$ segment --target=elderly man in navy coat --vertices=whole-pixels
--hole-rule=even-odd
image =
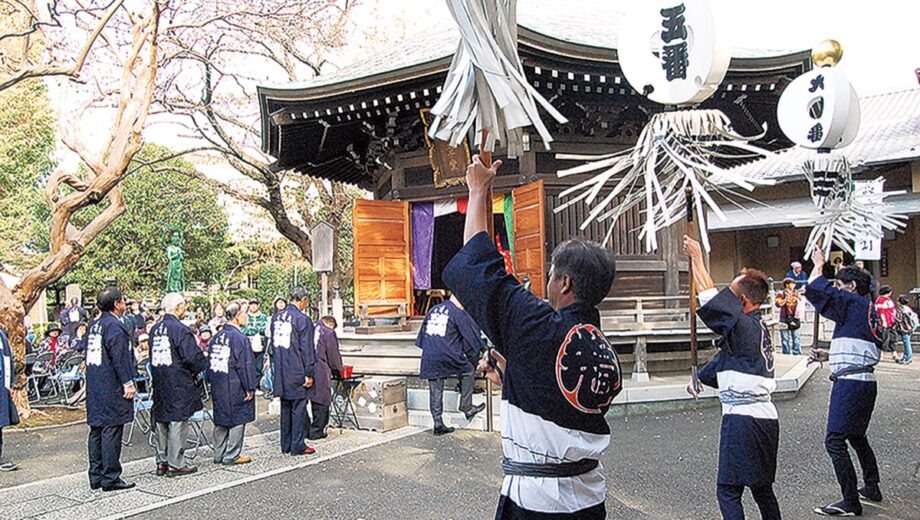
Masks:
[[[312,418],[307,437],[311,440],[318,440],[326,437],[325,429],[329,421],[329,408],[332,403],[332,377],[341,373],[343,369],[343,363],[335,330],[337,324],[333,316],[325,316],[318,321],[315,328],[315,350],[316,354],[315,373],[315,382],[310,399],[310,407]]]
[[[122,293],[117,287],[107,287],[98,294],[96,301],[102,315],[91,325],[82,348],[85,352],[87,396],[86,403],[87,422],[90,428],[88,443],[90,488],[110,491],[133,488],[134,484],[121,479],[122,468],[120,462],[124,425],[133,421],[134,378],[136,374],[135,362],[128,335],[120,319],[126,308]]]
[[[247,325],[248,317],[246,310],[247,304],[245,300],[233,301],[226,306],[225,313],[227,323],[209,343],[209,368],[206,376],[210,384],[214,413],[214,464],[233,465],[249,463],[252,459],[248,456],[241,455],[246,424],[255,420],[255,406],[254,395],[257,385],[257,379],[253,353],[250,340],[240,329]]]
[[[177,292],[165,295],[160,307],[165,311],[164,319],[150,331],[150,357],[153,393],[153,417],[156,424],[156,449],[157,475],[173,477],[190,474],[197,471],[196,467],[187,463],[185,457],[189,418],[204,407],[195,382],[198,374],[208,368],[208,362],[189,327],[180,321],[185,315],[187,307],[184,297]]]
[[[7,337],[2,329],[0,329],[0,471],[13,471],[18,469],[18,465],[8,460],[4,461],[2,457],[3,440],[2,433],[3,427],[14,425],[19,423],[19,419],[16,407],[12,399],[10,391],[15,381],[14,367],[12,354]]]
[[[314,383],[315,368],[314,327],[312,320],[302,312],[307,306],[308,300],[306,291],[301,287],[295,287],[291,293],[291,303],[283,310],[273,316],[270,326],[270,333],[274,355],[274,393],[281,398],[281,445],[282,453],[296,455],[307,455],[315,453],[315,449],[306,445],[305,438],[307,420],[306,407],[307,399],[312,396],[311,388]]]
[[[434,424],[433,435],[441,435],[453,432],[454,428],[445,426],[443,419],[443,397],[444,385],[447,378],[455,377],[459,378],[461,391],[459,410],[465,413],[467,420],[471,420],[474,416],[484,409],[485,405],[473,406],[472,399],[475,367],[485,347],[480,330],[453,295],[449,300],[432,308],[426,317],[417,337],[416,344],[422,351],[419,378],[429,382],[429,404]]]

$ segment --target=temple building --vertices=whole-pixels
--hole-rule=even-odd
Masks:
[[[360,186],[372,192],[375,200],[357,200],[354,210],[356,312],[364,305],[404,304],[408,314],[423,313],[432,295],[444,288],[439,273],[461,245],[465,188],[460,181],[470,160],[470,145],[454,149],[426,137],[430,108],[437,100],[459,37],[452,24],[432,29],[370,59],[303,83],[259,88],[263,150],[277,160],[275,167]],[[597,154],[614,152],[634,145],[650,114],[663,109],[635,92],[624,78],[618,64],[616,36],[622,13],[608,2],[593,2],[575,9],[562,2],[546,2],[543,9],[522,9],[519,15],[519,48],[527,78],[570,121],[562,125],[544,117],[555,140],[549,151],[534,133],[521,157],[506,158],[500,148],[494,155],[505,163],[495,184],[495,238],[515,275],[529,280],[532,291],[543,296],[549,256],[556,244],[575,236],[601,241],[611,232],[607,246],[618,256],[618,275],[608,308],[633,307],[635,298],[648,298],[645,308],[661,307],[687,290],[686,262],[678,249],[683,224],[662,232],[659,251],[647,252],[638,236],[639,208],[621,217],[613,231],[607,223],[595,223],[583,231],[578,228],[588,212],[581,203],[556,214],[560,192],[585,177],[557,178],[556,172],[575,163],[556,160],[555,153]],[[785,85],[811,67],[809,52],[735,49],[727,75],[717,93],[700,107],[720,109],[730,117],[736,131],[748,136],[767,131],[759,145],[776,150],[790,146],[776,124],[775,106]]]

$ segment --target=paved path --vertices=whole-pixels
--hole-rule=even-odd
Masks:
[[[240,510],[266,518],[373,519],[455,519],[490,518],[493,514],[501,478],[498,464],[499,440],[496,434],[465,432],[437,438],[426,432],[232,489],[219,491],[140,516],[146,519],[189,517],[215,519],[239,518]],[[669,519],[713,519],[719,517],[715,491],[720,412],[718,406],[706,406],[693,410],[610,418],[614,440],[603,461],[608,474],[609,518],[654,520]],[[880,397],[869,435],[880,461],[886,502],[880,507],[866,507],[866,518],[906,520],[920,518],[920,479],[917,475],[920,456],[920,366],[902,367],[887,363],[878,369],[881,384]],[[778,402],[781,419],[780,467],[776,489],[785,519],[817,519],[810,509],[835,499],[839,492],[822,442],[830,385],[826,368],[818,371],[796,398]],[[754,503],[746,496],[749,518],[758,518]]]
[[[254,464],[230,468],[212,466],[203,452],[200,475],[173,479],[153,476],[153,460],[143,459],[126,464],[127,476],[140,484],[136,490],[108,493],[89,491],[84,471],[0,491],[0,518],[87,518],[132,515],[142,518],[272,518],[367,519],[489,518],[493,513],[501,478],[498,466],[499,435],[464,431],[443,438],[408,429],[386,434],[347,431],[318,444],[319,456],[306,460],[280,455],[275,432],[247,438],[249,452],[257,458]],[[614,442],[602,461],[608,475],[608,510],[612,519],[700,519],[719,518],[714,494],[718,446],[719,408],[711,401],[691,410],[610,416]],[[879,368],[880,395],[870,434],[880,462],[886,501],[881,507],[867,507],[867,518],[901,519],[920,518],[920,475],[920,365],[905,368],[888,363]],[[810,508],[834,499],[838,491],[822,442],[830,384],[822,368],[794,399],[778,401],[781,419],[780,467],[776,489],[786,519],[814,518]],[[750,518],[758,518],[753,503],[746,499]]]
[[[0,490],[0,518],[7,520],[26,518],[47,519],[120,518],[126,515],[156,509],[203,494],[212,494],[224,490],[234,493],[240,493],[239,485],[248,485],[266,478],[276,478],[285,473],[320,464],[336,457],[418,433],[418,429],[405,428],[385,434],[348,430],[342,431],[334,430],[327,439],[314,443],[318,453],[312,456],[296,457],[280,454],[278,431],[247,438],[245,452],[253,457],[253,464],[227,467],[210,463],[210,449],[202,449],[197,461],[198,474],[178,478],[156,477],[153,458],[140,459],[124,464],[124,478],[137,484],[135,489],[108,493],[90,490],[85,472],[66,475]],[[227,511],[236,518],[238,511]]]

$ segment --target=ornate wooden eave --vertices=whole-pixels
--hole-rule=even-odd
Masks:
[[[381,172],[389,168],[395,155],[416,151],[424,145],[419,109],[432,106],[437,99],[451,59],[450,53],[429,60],[363,76],[320,78],[306,84],[287,87],[259,87],[263,151],[275,157],[277,169],[291,169],[368,188],[373,187]],[[632,128],[617,139],[612,137],[624,125],[640,128],[649,113],[661,109],[635,93],[620,72],[616,50],[558,39],[521,26],[519,32],[520,51],[526,72],[533,85],[570,118],[569,126],[550,128],[558,140],[621,143],[636,131]],[[743,129],[758,130],[760,122],[766,121],[775,127],[773,107],[786,83],[811,67],[809,51],[757,56],[746,50],[741,56],[733,58],[726,78],[716,95],[704,105],[719,107],[729,112]],[[778,132],[768,136],[777,147],[786,143]]]

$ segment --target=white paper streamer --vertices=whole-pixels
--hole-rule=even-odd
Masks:
[[[592,156],[557,154],[559,160],[587,160],[585,164],[557,172],[558,177],[597,172],[595,176],[562,192],[559,197],[569,199],[555,209],[556,214],[574,204],[584,202],[592,209],[581,226],[582,231],[595,221],[611,220],[611,227],[604,242],[609,241],[618,217],[637,205],[644,204],[640,236],[649,252],[657,249],[657,232],[686,217],[686,187],[692,187],[702,243],[706,250],[710,250],[704,215],[707,208],[724,222],[725,214],[709,193],[709,189],[720,191],[730,184],[751,192],[757,185],[773,185],[774,181],[745,178],[715,165],[712,159],[738,156],[737,152],[745,152],[748,157],[766,157],[774,154],[749,143],[761,138],[763,134],[747,137],[735,133],[727,116],[719,110],[685,110],[654,114],[641,133],[635,147],[615,154]],[[601,201],[596,200],[606,186],[612,190]],[[733,150],[731,156],[722,152]]]
[[[517,49],[516,0],[447,0],[447,5],[460,30],[461,40],[452,62],[439,99],[430,112],[435,116],[429,131],[430,137],[450,142],[451,146],[459,146],[475,122],[476,142],[481,143],[482,130],[488,130],[484,151],[492,152],[497,140],[506,147],[508,156],[516,157],[524,151],[524,128],[533,124],[548,149],[552,137],[538,114],[538,104],[560,123],[567,122],[566,118],[533,88],[526,78]]]
[[[884,230],[901,231],[906,227],[908,216],[897,213],[891,203],[885,202],[886,197],[905,193],[904,191],[884,192],[885,179],[880,177],[871,182],[876,184],[873,189],[857,190],[846,158],[838,155],[822,154],[804,162],[805,175],[811,184],[812,196],[817,211],[810,215],[791,215],[793,225],[797,227],[812,227],[806,246],[805,256],[809,258],[820,243],[826,255],[830,254],[831,246],[835,244],[850,255],[857,255],[853,243],[866,238],[878,240],[883,236]]]

